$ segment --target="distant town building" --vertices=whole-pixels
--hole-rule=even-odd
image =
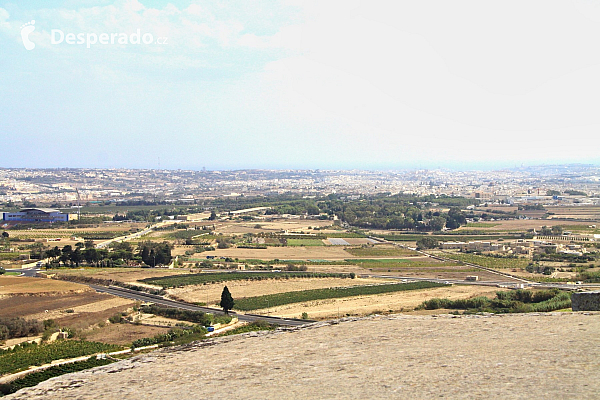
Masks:
[[[25,222],[34,223],[43,222],[48,223],[69,221],[69,214],[62,213],[59,210],[46,208],[27,208],[29,209],[24,209],[18,212],[3,212],[3,221]]]

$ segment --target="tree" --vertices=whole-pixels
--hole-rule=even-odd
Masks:
[[[427,249],[436,248],[438,245],[438,241],[434,238],[426,236],[417,241],[416,243],[418,249]]]
[[[153,267],[157,265],[166,265],[170,263],[172,258],[171,253],[171,246],[168,242],[158,243],[148,241],[139,244],[139,255],[142,259],[142,261],[148,265]],[[125,250],[119,250],[119,257],[126,257],[130,254]]]
[[[5,231],[2,233],[2,237],[5,239],[8,239],[10,235],[9,234],[9,233]]]
[[[208,220],[212,221],[217,219],[217,215],[215,211],[213,209],[211,212],[210,218],[209,216]]]
[[[220,305],[223,309],[223,311],[227,314],[233,307],[235,303],[227,286],[225,286],[222,292],[221,297]]]
[[[434,231],[439,231],[443,229],[446,223],[446,219],[442,217],[438,216],[434,216],[429,222],[429,227]]]

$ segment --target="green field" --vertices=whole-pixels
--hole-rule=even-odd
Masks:
[[[60,340],[49,344],[17,346],[12,350],[8,350],[0,351],[0,375],[15,373],[33,366],[37,366],[49,363],[55,360],[72,358],[104,352],[109,352],[121,350],[121,346],[107,344],[94,342],[67,340]]]
[[[411,250],[398,247],[394,248],[365,247],[360,247],[356,248],[346,248],[345,250],[349,253],[355,256],[362,257],[391,257],[414,256],[418,256],[419,254]]]
[[[130,232],[126,230],[118,231],[94,230],[88,230],[84,231],[80,230],[53,230],[49,229],[47,232],[35,231],[31,232],[21,231],[10,232],[11,235],[20,239],[34,239],[57,238],[68,238],[75,236],[79,238],[92,239],[110,239],[128,234]],[[55,244],[60,246],[60,241]],[[53,243],[49,243],[50,246]]]
[[[189,274],[174,276],[154,278],[147,278],[140,281],[142,282],[163,287],[164,289],[182,286],[224,282],[228,281],[245,280],[287,279],[296,278],[351,278],[350,274],[334,273],[291,272],[259,272],[255,273],[249,272],[225,272],[223,273],[211,273]]]
[[[443,253],[442,257],[454,259],[459,261],[472,263],[484,267],[494,269],[505,269],[509,268],[524,269],[529,264],[529,260],[521,258],[498,258],[473,254],[457,253]]]
[[[16,252],[4,252],[0,253],[0,260],[11,260],[15,259],[19,257],[20,253]]]
[[[426,236],[433,238],[441,242],[448,241],[469,241],[486,240],[486,241],[502,239],[512,239],[519,238],[521,235],[478,235],[468,234],[468,232],[463,232],[466,234],[461,234],[459,230],[457,234],[439,235],[429,235],[409,234],[387,235],[377,235],[377,236],[390,241],[411,242],[415,242]]]
[[[340,232],[336,233],[323,233],[322,235],[326,236],[328,238],[363,238],[367,237],[367,235],[361,234],[354,232]]]
[[[318,289],[281,293],[238,299],[235,300],[234,310],[248,311],[295,303],[318,300],[349,297],[365,295],[371,295],[401,291],[426,289],[445,286],[442,284],[427,282],[414,282],[412,283],[389,284],[360,286],[336,288]]]
[[[288,239],[287,241],[287,245],[290,246],[324,246],[324,244],[322,240],[316,239]]]
[[[471,222],[466,225],[467,228],[479,228],[492,227],[500,225],[499,223],[487,222]]]
[[[403,259],[348,259],[347,262],[375,272],[387,271],[388,272],[403,270],[426,270],[429,272],[456,272],[454,268],[462,266],[460,262],[442,262],[434,261]],[[474,268],[463,268],[459,268],[461,272],[471,272],[478,270]]]
[[[522,290],[503,292],[497,292],[495,299],[490,299],[484,296],[467,299],[454,300],[435,298],[425,301],[416,310],[423,309],[432,310],[441,308],[448,309],[461,309],[476,312],[511,313],[516,312],[520,313],[529,312],[549,312],[571,307],[571,297],[570,292],[554,289],[535,292],[528,290]]]
[[[99,360],[94,357],[90,357],[89,359],[82,361],[50,367],[42,371],[30,373],[24,377],[11,382],[7,384],[0,385],[0,396],[13,393],[23,388],[37,385],[39,383],[54,377],[69,373],[81,371],[83,370],[105,365],[115,362],[114,360],[108,359],[103,359]]]

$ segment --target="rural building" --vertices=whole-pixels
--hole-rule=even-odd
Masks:
[[[7,212],[3,213],[3,221],[26,222],[34,223],[39,222],[47,222],[51,223],[56,222],[64,222],[69,221],[69,214],[62,213],[59,210],[46,208],[27,208],[29,209],[24,209],[19,212]]]
[[[467,245],[467,250],[472,251],[503,251],[505,250],[504,246],[499,244],[490,242],[475,241],[473,242],[469,242]]]
[[[443,249],[455,249],[464,250],[467,248],[467,244],[464,242],[442,242],[444,243],[440,243],[440,248]]]

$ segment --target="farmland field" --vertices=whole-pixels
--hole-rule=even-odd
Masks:
[[[128,283],[135,283],[135,281],[147,278],[151,278],[176,275],[189,273],[189,270],[183,269],[148,268],[142,268],[124,267],[122,268],[91,268],[69,269],[69,268],[54,270],[58,275],[79,276],[92,277],[100,279],[111,279]]]
[[[255,280],[278,279],[303,278],[349,278],[348,274],[336,274],[304,272],[266,272],[262,273],[244,272],[227,272],[223,273],[208,273],[192,274],[169,277],[143,279],[142,282],[167,288],[190,285],[198,285],[206,283],[214,283],[241,280]]]
[[[451,268],[461,267],[461,262],[443,262],[432,259],[428,257],[415,257],[417,259],[370,259],[346,260],[353,264],[361,266],[363,268],[368,269],[374,272],[378,272],[394,270],[400,270],[404,271],[409,270],[439,270]]]
[[[171,328],[167,327],[162,327],[128,324],[109,324],[103,327],[97,328],[90,331],[85,331],[83,334],[86,340],[95,341],[100,341],[104,343],[111,344],[122,345],[126,346],[131,344],[134,340],[145,337],[152,337],[158,334],[166,333]]]
[[[326,288],[344,286],[354,286],[383,283],[394,281],[375,278],[358,278],[354,279],[332,278],[297,278],[293,279],[287,279],[252,281],[228,281],[227,285],[234,299],[245,297],[250,297],[287,292]],[[193,285],[180,288],[168,289],[168,293],[173,297],[177,298],[190,302],[199,302],[213,304],[218,304],[224,284],[222,283],[216,283],[214,284]]]
[[[318,300],[347,297],[363,296],[402,291],[427,289],[445,286],[442,284],[427,282],[415,282],[411,283],[402,283],[360,286],[306,290],[253,297],[236,299],[234,308],[239,310],[246,311],[254,310],[269,307],[274,307],[292,303],[297,303]]]
[[[324,244],[322,240],[318,239],[288,239],[287,241],[287,245],[290,246],[324,246]]]
[[[24,348],[19,347],[14,350],[0,352],[0,375],[14,373],[26,369],[30,366],[39,366],[50,362],[54,360],[71,358],[93,354],[101,352],[107,352],[121,350],[120,346],[105,344],[96,342],[92,342],[68,340],[62,340],[51,343],[39,345],[28,346]]]
[[[466,228],[490,228],[499,225],[499,223],[487,222],[469,222],[466,226]]]
[[[217,257],[227,257],[243,259],[254,259],[271,260],[275,259],[286,260],[304,260],[315,259],[342,260],[352,256],[342,248],[337,246],[310,246],[306,247],[298,246],[289,246],[287,247],[270,247],[267,249],[246,249],[240,248],[218,249],[214,251],[206,252],[207,255],[213,255]]]
[[[453,299],[463,299],[478,296],[494,296],[498,288],[492,290],[488,287],[469,285],[447,285],[443,287],[420,290],[387,293],[378,295],[331,299],[289,304],[262,310],[259,313],[291,318],[299,318],[305,311],[310,319],[324,319],[335,318],[339,316],[360,316],[374,313],[397,312],[410,312],[422,302],[431,298],[442,297]]]
[[[54,377],[95,367],[109,364],[116,361],[109,359],[96,359],[96,357],[91,357],[84,361],[53,366],[41,371],[31,373],[6,385],[0,385],[0,397],[2,392],[6,394],[13,393],[20,389],[37,385],[39,383]]]
[[[444,252],[442,255],[443,257],[471,263],[479,265],[483,267],[495,269],[504,269],[511,268],[524,269],[529,264],[529,260],[521,258],[498,258],[479,255],[459,253],[448,253]]]
[[[87,286],[74,283],[55,280],[14,276],[0,276],[0,295],[21,294],[61,293],[70,292],[78,292],[91,291]]]
[[[419,256],[419,254],[411,250],[397,247],[384,247],[378,246],[376,247],[370,247],[346,248],[347,252],[357,257],[392,257]]]

